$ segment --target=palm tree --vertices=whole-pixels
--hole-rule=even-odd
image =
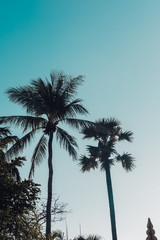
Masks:
[[[80,236],[74,238],[73,240],[101,240],[102,238],[102,237],[96,234],[97,235],[91,234],[87,235],[89,236],[78,235]]]
[[[73,78],[60,72],[54,72],[50,74],[50,82],[47,78],[45,81],[41,79],[31,81],[30,85],[24,86],[25,87],[10,88],[7,92],[11,101],[20,104],[30,116],[16,116],[0,117],[0,120],[3,124],[6,123],[12,124],[16,126],[21,126],[24,132],[29,131],[20,141],[18,147],[16,144],[8,153],[8,157],[24,148],[29,143],[36,133],[42,132],[41,137],[34,151],[31,161],[31,167],[29,177],[33,177],[35,166],[39,164],[45,156],[48,145],[48,166],[49,170],[48,185],[48,193],[46,213],[46,234],[48,237],[51,232],[51,212],[52,190],[53,169],[52,156],[53,155],[52,150],[53,137],[56,136],[56,139],[63,148],[68,151],[69,155],[76,159],[77,155],[76,149],[77,145],[75,137],[74,137],[69,134],[58,125],[61,123],[65,123],[74,128],[79,129],[82,127],[89,126],[89,121],[78,119],[76,119],[77,115],[83,115],[88,113],[88,112],[81,103],[83,101],[79,98],[75,99],[76,91],[79,85],[81,85],[83,81],[83,76],[80,76]]]
[[[122,167],[127,171],[131,171],[135,166],[133,157],[128,153],[124,153],[121,155],[116,151],[115,146],[118,141],[126,140],[130,142],[132,141],[132,137],[133,133],[129,131],[123,132],[121,126],[120,122],[114,118],[107,119],[102,119],[98,120],[94,125],[82,128],[82,132],[84,135],[84,139],[89,139],[93,138],[93,139],[98,141],[98,146],[92,146],[88,145],[87,150],[89,154],[89,158],[84,155],[81,156],[79,166],[80,164],[82,172],[89,171],[92,169],[95,169],[100,165],[101,170],[104,170],[106,175],[106,180],[108,195],[110,211],[111,226],[112,234],[112,239],[117,240],[116,222],[115,217],[115,212],[113,195],[112,184],[111,179],[110,168],[114,165],[115,161],[122,163]]]

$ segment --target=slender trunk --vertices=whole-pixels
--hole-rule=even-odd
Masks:
[[[48,196],[47,201],[46,218],[46,236],[48,240],[48,237],[51,232],[51,211],[52,195],[52,187],[53,173],[52,156],[52,146],[53,136],[53,132],[51,132],[49,136],[48,149],[48,166],[49,170],[48,185]]]
[[[113,195],[112,184],[110,170],[109,166],[107,166],[105,170],[106,170],[106,180],[107,186],[108,196],[109,202],[110,214],[111,224],[112,236],[112,240],[117,240],[117,233],[116,226],[115,213],[114,202]]]

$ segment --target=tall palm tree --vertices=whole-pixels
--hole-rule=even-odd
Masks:
[[[122,163],[122,167],[127,171],[131,171],[135,166],[133,157],[128,153],[124,153],[121,155],[116,151],[115,146],[118,141],[126,140],[130,142],[132,141],[132,137],[133,133],[129,131],[123,132],[121,126],[120,122],[114,118],[107,119],[102,119],[96,121],[95,125],[88,126],[83,128],[82,132],[84,135],[84,139],[89,139],[93,138],[93,139],[98,141],[98,146],[93,146],[87,145],[87,149],[89,156],[88,158],[84,155],[81,156],[79,164],[81,167],[82,172],[89,171],[92,169],[96,169],[100,164],[100,169],[105,171],[106,176],[106,180],[108,195],[110,211],[111,226],[112,234],[112,239],[117,240],[116,222],[115,217],[115,212],[113,195],[112,184],[111,179],[110,168],[114,165],[115,161]]]
[[[91,122],[79,119],[76,119],[77,115],[83,115],[89,113],[82,104],[82,100],[75,97],[77,93],[76,91],[79,85],[81,85],[83,81],[83,76],[80,76],[73,78],[60,72],[54,72],[50,74],[50,82],[47,78],[45,81],[41,79],[31,81],[31,84],[23,87],[11,88],[7,91],[9,98],[12,102],[20,104],[30,116],[16,116],[0,117],[0,121],[22,127],[23,131],[28,133],[20,140],[19,146],[15,145],[8,153],[8,158],[24,147],[29,143],[36,133],[42,132],[41,137],[34,151],[31,161],[32,162],[29,177],[33,177],[35,166],[39,164],[45,156],[47,148],[48,146],[48,166],[49,170],[48,185],[48,193],[46,213],[46,234],[48,237],[51,232],[51,213],[52,191],[53,168],[52,157],[52,149],[53,137],[56,136],[56,139],[64,149],[68,151],[69,155],[76,159],[77,155],[76,149],[77,145],[75,137],[74,137],[69,134],[58,125],[61,123],[65,123],[74,128],[79,129],[88,125]]]

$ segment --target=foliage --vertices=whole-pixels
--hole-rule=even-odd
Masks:
[[[40,210],[37,204],[39,190],[38,186],[40,185],[34,183],[32,180],[27,180],[21,181],[20,177],[18,172],[18,179],[14,173],[17,175],[18,170],[17,167],[21,167],[25,159],[19,157],[9,163],[0,161],[0,183],[1,181],[0,189],[0,193],[2,193],[0,196],[0,239],[25,239],[37,239],[41,240],[46,239],[43,230],[42,226],[46,221],[46,217],[45,204],[42,204]],[[52,208],[53,221],[59,221],[63,220],[63,214],[69,213],[66,209],[67,204],[59,202],[59,198],[54,199],[54,204]],[[55,233],[50,235],[50,239],[54,239]]]
[[[0,161],[0,194],[0,235],[4,239],[34,239],[40,231],[37,227],[38,226],[36,222],[32,216],[31,218],[31,213],[33,213],[38,198],[38,194],[40,190],[38,184],[36,184],[31,180],[26,180],[22,181],[19,176],[19,178],[15,177],[14,172],[17,176],[18,169],[16,168],[23,165],[24,158],[19,157],[9,163],[7,162]],[[35,224],[37,225],[35,229]]]
[[[79,235],[79,236],[74,238],[73,240],[102,240],[102,237],[98,235],[90,234],[87,236]]]
[[[81,170],[84,172],[85,171],[89,171],[96,168],[100,165],[101,170],[105,170],[108,166],[110,168],[111,166],[115,164],[116,161],[121,162],[122,166],[126,171],[130,171],[134,169],[135,165],[134,164],[134,158],[129,153],[125,152],[123,154],[119,154],[116,149],[115,147],[116,143],[125,140],[129,142],[132,142],[133,136],[132,138],[133,133],[131,131],[127,131],[123,132],[121,126],[120,122],[114,118],[106,119],[103,118],[95,122],[95,124],[88,127],[84,127],[81,132],[84,136],[84,139],[88,139],[92,138],[97,141],[98,141],[98,145],[96,146],[87,145],[88,157],[84,155],[81,156],[79,165],[81,166]]]

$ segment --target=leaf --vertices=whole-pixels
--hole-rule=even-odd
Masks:
[[[127,140],[128,142],[132,142],[133,140],[133,132],[129,131],[124,131],[126,132],[121,132],[119,135],[118,141],[119,139],[119,141],[123,140]]]
[[[67,152],[68,150],[69,155],[73,157],[73,159],[77,159],[77,153],[74,147],[78,147],[78,145],[77,145],[75,137],[74,137],[70,135],[64,130],[58,127],[57,128],[56,133],[56,137],[60,144],[60,146],[62,146]]]
[[[93,123],[93,122],[86,120],[71,118],[65,118],[67,119],[63,119],[61,120],[62,124],[63,122],[69,125],[70,127],[75,128],[79,130],[83,128],[91,126]]]
[[[47,140],[45,136],[45,134],[43,134],[38,143],[35,149],[34,150],[34,151],[31,161],[32,162],[30,171],[29,175],[29,179],[34,175],[35,165],[39,165],[42,161],[46,155],[47,144]]]
[[[98,163],[95,158],[89,158],[84,155],[82,155],[79,160],[79,165],[81,168],[81,170],[82,172],[89,171],[92,169],[94,169],[98,167]]]
[[[135,164],[134,163],[135,159],[133,158],[131,154],[127,153],[123,153],[122,155],[118,155],[116,158],[117,162],[121,162],[123,167],[126,171],[131,171],[135,168]]]

